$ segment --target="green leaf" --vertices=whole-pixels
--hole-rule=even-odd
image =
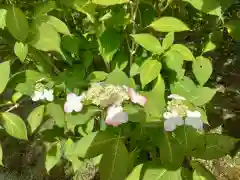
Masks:
[[[7,10],[5,9],[0,9],[0,29],[4,29],[6,26],[6,20]]]
[[[141,178],[141,173],[143,165],[144,164],[140,164],[139,166],[138,164],[128,176],[126,179],[127,180],[137,180]]]
[[[129,60],[129,52],[123,49],[120,49],[116,54],[111,63],[111,67],[114,68],[120,68],[118,69],[123,70],[127,67]]]
[[[82,13],[86,14],[86,15],[91,22],[94,23],[95,21],[94,12],[95,14],[96,4],[93,4],[92,1],[84,0],[74,0],[73,8]]]
[[[108,63],[112,61],[114,55],[117,51],[119,48],[121,44],[123,39],[121,34],[114,29],[112,28],[108,28],[102,33],[98,41],[99,45],[99,51],[103,58],[106,63]]]
[[[42,105],[37,107],[29,114],[29,115],[27,119],[28,122],[30,126],[30,130],[32,134],[39,126],[40,126],[43,119],[45,107],[46,106]]]
[[[61,158],[61,145],[58,141],[57,143],[53,143],[50,148],[47,152],[45,162],[45,167],[48,173],[60,160]]]
[[[88,81],[95,82],[104,81],[107,77],[108,75],[109,74],[103,71],[95,71],[91,73],[87,78]]]
[[[0,83],[1,81],[0,86],[0,94],[4,91],[8,83],[10,74],[10,63],[9,61],[5,61],[5,62],[0,63]]]
[[[3,163],[3,151],[1,143],[0,144],[0,166],[4,166]]]
[[[16,55],[20,60],[21,62],[25,62],[24,61],[28,53],[28,45],[26,44],[21,43],[23,42],[16,42],[14,46],[14,51]]]
[[[7,132],[7,133],[13,137],[17,138],[18,139],[25,140],[29,139],[27,137],[27,129],[25,124],[23,120],[18,116],[12,113],[8,112],[4,112],[0,115],[2,115],[2,122],[4,128]]]
[[[161,159],[162,164],[168,167],[176,169],[180,168],[183,162],[184,158],[184,152],[182,147],[176,139],[171,136],[171,134],[169,134],[166,132],[162,131],[159,136],[160,136],[161,140],[160,138],[158,146],[160,149],[160,154],[164,155],[162,156],[160,156],[160,161]]]
[[[73,153],[73,154],[83,158],[90,158],[95,157],[103,153],[104,153],[105,149],[108,149],[112,143],[116,141],[117,137],[108,133],[104,131],[99,131],[97,132],[93,132],[82,138],[80,140],[76,142],[76,147],[74,152]]]
[[[221,6],[218,0],[182,0],[187,2],[189,3],[195,8],[198,10],[208,14],[219,16],[223,15],[222,14],[221,10]]]
[[[100,163],[99,172],[100,170],[100,178],[104,180],[122,180],[126,178],[127,173],[127,169],[126,162],[128,162],[128,156],[129,158],[128,152],[123,142],[122,142],[120,137],[116,137],[118,138],[108,147],[104,153]]]
[[[191,91],[197,88],[196,87],[196,86],[193,81],[189,78],[185,76],[184,75],[183,79],[180,80],[171,85],[171,93],[173,94],[177,94],[186,98],[186,99],[190,99],[191,97]]]
[[[165,85],[164,80],[160,74],[159,73],[157,80],[156,85],[155,83],[153,90],[147,93],[146,92],[147,101],[146,105],[144,107],[145,111],[152,116],[159,120],[163,113],[165,106],[165,96],[164,98],[165,90]]]
[[[231,152],[235,146],[235,144],[237,141],[237,140],[229,136],[219,134],[215,134],[211,133],[213,134],[206,134],[204,138],[205,138],[205,145],[204,149],[201,150],[194,154],[193,156],[197,158],[205,159],[206,160],[210,160],[219,158],[223,157]]]
[[[170,50],[166,52],[164,56],[164,61],[166,65],[169,69],[173,70],[178,73],[179,72],[180,72],[182,68],[184,63],[184,59],[183,55],[181,55],[178,51],[172,50]]]
[[[197,161],[191,161],[191,165],[194,169],[195,170],[193,174],[193,180],[216,180],[215,176],[200,163]]]
[[[191,94],[191,96],[188,100],[192,102],[193,104],[197,106],[201,106],[204,105],[210,101],[211,101],[211,100],[216,93],[216,89],[211,89],[207,87],[198,87],[200,88],[193,89],[190,94]]]
[[[214,51],[216,49],[216,45],[210,40],[205,44],[204,50],[203,48],[203,53],[209,52],[210,51]]]
[[[86,39],[85,38],[81,36],[71,35],[67,35],[63,36],[61,40],[62,48],[68,52],[72,53],[78,56],[79,56],[79,52],[80,48],[83,48],[88,43]]]
[[[194,60],[192,66],[193,72],[200,85],[202,86],[207,82],[211,75],[213,70],[211,61],[209,59],[202,56],[198,56],[200,57],[197,57],[195,61]]]
[[[175,132],[176,138],[184,150],[186,154],[187,154],[196,148],[199,142],[195,140],[198,139],[200,135],[194,128],[190,126],[184,125],[185,126],[181,126],[177,127],[176,131]]]
[[[73,155],[73,153],[76,147],[76,144],[72,141],[73,140],[69,138],[64,144],[64,148],[63,148],[64,150],[64,154],[67,159],[70,157],[70,159]]]
[[[50,24],[44,23],[40,23],[36,25],[36,34],[37,34],[34,38],[30,43],[31,45],[37,49],[44,51],[54,51],[61,52],[60,45],[61,40],[59,35],[54,28]]]
[[[34,12],[34,16],[37,18],[38,17],[40,17],[44,15],[48,15],[46,14],[56,8],[56,2],[51,0],[48,1],[42,2],[35,6]]]
[[[240,39],[240,33],[239,35],[240,27],[240,20],[231,20],[227,22],[226,23],[224,26],[227,27],[228,32],[235,40],[239,41]]]
[[[156,78],[157,78],[160,73],[162,66],[160,62],[156,60],[152,59],[146,59],[143,63],[140,68],[140,80],[143,88],[149,83],[155,79]]]
[[[77,156],[71,156],[67,159],[70,161],[71,161],[74,173],[75,171],[75,174],[78,170],[79,172],[79,170],[84,164],[84,162],[80,160],[79,160]]]
[[[61,20],[53,16],[45,16],[41,18],[40,21],[51,25],[55,28],[56,31],[65,35],[69,35],[71,34],[66,24]]]
[[[174,33],[173,32],[169,32],[165,37],[163,40],[162,45],[163,49],[166,50],[168,49],[173,45],[174,41]]]
[[[194,61],[195,58],[194,57],[191,51],[185,46],[181,44],[174,44],[171,48],[171,50],[174,50],[180,53],[184,58],[184,60],[189,61]]]
[[[152,162],[150,163],[144,164],[143,169],[144,169],[144,173],[142,179],[143,180],[176,180],[180,178],[181,177],[181,173],[180,169],[174,170],[169,170],[164,168],[160,163],[156,162]]]
[[[137,63],[133,63],[130,70],[130,76],[132,77],[140,73],[139,71],[140,69],[139,65]]]
[[[90,107],[87,110],[82,112],[75,115],[76,114],[66,114],[65,117],[65,121],[67,124],[67,128],[71,130],[72,130],[76,127],[75,126],[79,125],[83,125],[84,124],[92,118],[98,110],[98,109]]]
[[[8,9],[6,19],[6,25],[9,31],[15,39],[19,40],[19,41],[23,42],[27,39],[28,35],[28,22],[23,12],[18,8],[16,8],[13,4],[12,7]]]
[[[54,103],[50,103],[48,104],[47,105],[46,110],[48,115],[54,120],[55,124],[59,127],[64,127],[65,123],[65,119],[64,118],[65,116],[62,108],[61,105]]]
[[[120,4],[127,3],[130,1],[128,0],[92,0],[93,3],[100,5],[107,6]]]
[[[182,21],[174,17],[161,17],[161,18],[152,22],[149,26],[156,30],[156,31],[163,32],[177,32],[186,31],[190,30]]]
[[[108,76],[105,82],[109,84],[118,85],[124,85],[128,86],[129,84],[129,79],[127,75],[122,71],[119,69],[118,68],[114,69],[109,75],[108,73]]]
[[[160,43],[158,39],[150,34],[144,33],[140,34],[135,34],[131,35],[136,43],[140,45],[147,50],[154,53],[161,54],[163,51]]]

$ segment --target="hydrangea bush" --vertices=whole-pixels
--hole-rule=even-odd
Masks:
[[[0,11],[0,38],[2,52],[0,56],[0,92],[3,97],[7,90],[12,90],[11,98],[5,98],[1,98],[1,119],[2,131],[21,141],[33,140],[42,142],[46,148],[45,165],[46,169],[49,173],[53,167],[66,161],[70,162],[74,171],[80,169],[85,159],[92,159],[99,168],[100,180],[121,180],[208,179],[216,179],[213,175],[202,166],[198,159],[211,160],[225,156],[233,149],[237,139],[221,134],[208,132],[210,128],[205,107],[217,93],[217,89],[212,87],[209,79],[213,71],[212,62],[207,53],[217,49],[223,34],[239,40],[240,20],[225,16],[225,12],[229,7],[234,5],[235,0],[72,0],[38,0],[34,1],[26,0],[1,0]],[[13,112],[25,101],[30,101],[35,107],[26,118]],[[199,31],[201,36],[201,43],[192,42],[190,37],[199,37]],[[1,163],[4,154],[1,149]]]

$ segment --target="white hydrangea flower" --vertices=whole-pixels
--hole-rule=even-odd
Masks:
[[[133,103],[138,104],[142,106],[143,106],[145,105],[147,101],[146,97],[141,95],[135,91],[133,90],[135,89],[129,88],[128,89],[128,93],[130,98]]]
[[[189,111],[188,109],[187,114],[187,116],[185,120],[185,124],[188,125],[189,125],[198,130],[202,130],[203,128],[203,123],[201,119],[201,113],[198,111]]]
[[[64,105],[64,111],[68,113],[70,113],[74,111],[76,112],[80,112],[82,110],[83,106],[82,101],[83,101],[85,97],[84,95],[79,96],[75,95],[77,94],[71,93],[67,95],[67,100]]]
[[[43,90],[36,90],[32,96],[31,95],[32,101],[37,101],[46,99],[48,101],[52,101],[54,100],[53,91],[54,90],[41,89]]]
[[[122,106],[117,106],[113,105],[113,106],[108,107],[107,111],[107,115],[105,121],[106,124],[114,126],[118,126],[123,123],[126,123],[128,120],[128,115],[125,111],[124,113],[123,110]]]
[[[44,96],[43,91],[39,91],[38,90],[34,91],[34,93],[31,97],[33,102],[34,100],[35,102],[41,100],[45,99],[44,98]]]
[[[44,89],[43,94],[44,98],[48,101],[53,101],[54,99],[53,91],[51,88],[50,90]]]
[[[165,120],[164,123],[164,127],[165,131],[174,131],[178,125],[179,126],[180,126],[184,124],[184,122],[182,118],[181,118],[177,112],[173,111],[174,112],[165,112],[164,115]]]
[[[169,99],[180,100],[187,100],[185,98],[176,94],[172,94],[168,96]]]

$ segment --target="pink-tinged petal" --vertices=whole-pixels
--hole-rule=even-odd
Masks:
[[[67,101],[74,101],[77,97],[77,95],[73,93],[69,93],[67,96]]]
[[[142,106],[144,106],[146,104],[147,100],[148,99],[144,96],[140,95],[138,97],[137,103]]]
[[[123,112],[123,108],[120,106],[110,106],[107,111],[107,116],[105,122],[106,124],[114,126],[118,126],[123,123],[126,123],[128,120],[128,114],[125,112]]]
[[[132,102],[136,104],[138,104],[142,106],[144,106],[145,105],[147,101],[146,97],[141,95],[138,93],[133,90],[135,89],[129,88],[128,91],[129,96]]]
[[[70,104],[68,103],[70,102],[65,102],[64,107],[64,111],[67,113],[71,113],[73,110]]]

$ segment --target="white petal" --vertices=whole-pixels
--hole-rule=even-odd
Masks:
[[[77,95],[73,93],[69,93],[67,96],[67,101],[74,101],[77,97]]]
[[[175,122],[175,125],[180,126],[184,124],[184,122],[182,118],[180,117],[175,117],[170,119],[173,119],[171,120]]]
[[[174,131],[176,128],[176,124],[175,126],[174,120],[173,122],[171,118],[164,121],[164,127],[165,131]]]
[[[117,126],[123,123],[126,123],[128,120],[128,114],[125,112],[123,112],[123,108],[120,106],[110,106],[107,111],[107,116],[105,122],[105,123],[110,125]]]
[[[73,108],[69,102],[67,102],[69,101],[65,102],[64,107],[64,111],[68,113],[69,113],[73,112]]]
[[[74,106],[72,107],[75,112],[80,112],[82,110],[83,106],[83,104],[79,102],[78,104],[74,104]]]
[[[35,91],[32,97],[33,102],[34,101],[37,101],[43,99],[44,99],[44,97],[43,92],[39,91]]]
[[[168,96],[169,99],[182,100],[187,100],[185,98],[176,94],[172,94]]]
[[[198,111],[189,111],[188,109],[187,113],[187,117],[194,118],[200,118],[201,117],[201,113]]]
[[[50,90],[44,89],[43,96],[45,97],[43,98],[49,101],[53,101],[54,97],[53,94],[53,90]]]
[[[145,105],[147,100],[145,96],[143,96],[138,93],[133,90],[135,89],[129,88],[128,91],[129,96],[132,102],[135,103],[140,104],[138,105],[144,106]]]
[[[201,130],[202,128],[203,130],[203,123],[201,119],[199,118],[189,118],[189,117],[185,119],[185,124],[188,125],[192,126],[193,128]]]

